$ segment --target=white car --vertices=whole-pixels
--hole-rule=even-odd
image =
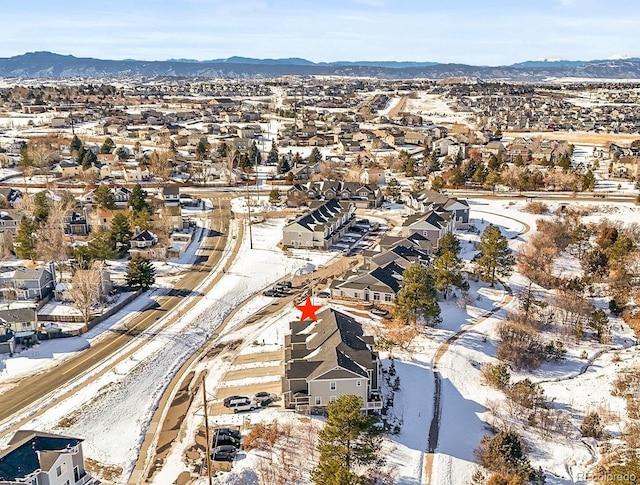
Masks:
[[[235,413],[248,411],[252,411],[256,409],[260,406],[255,400],[251,399],[251,400],[248,399],[243,401],[237,402],[232,402],[229,407]]]

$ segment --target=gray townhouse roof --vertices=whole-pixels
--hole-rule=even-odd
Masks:
[[[305,356],[291,362],[286,374],[286,378],[304,378],[311,380],[325,375],[329,378],[351,377],[355,374],[365,378],[369,377],[367,370],[375,370],[373,362],[377,357],[371,350],[374,338],[363,335],[362,326],[351,317],[328,307],[317,314],[318,320],[303,328],[297,328],[301,322],[291,322],[292,333],[307,335],[306,342],[307,351]]]
[[[383,265],[390,261],[394,261],[404,267],[398,260],[402,260],[412,264],[426,261],[427,263],[430,259],[427,252],[414,246],[407,246],[397,245],[386,251],[377,254],[371,257],[372,262],[378,265]]]
[[[406,237],[396,236],[383,236],[381,239],[379,244],[381,248],[386,249],[392,248],[396,246],[413,247],[419,248],[425,250],[431,250],[434,246],[433,242],[428,239],[423,235],[419,233],[414,233]]]
[[[21,430],[16,432],[10,441],[7,449],[0,451],[0,480],[7,481],[15,481],[40,470],[49,471],[57,459],[60,453],[65,451],[82,443],[82,439],[35,431]]]
[[[37,320],[37,314],[35,308],[19,308],[4,310],[0,310],[0,321],[4,321],[9,323],[32,322]]]
[[[348,210],[348,204],[335,199],[331,199],[316,207],[311,211],[299,217],[286,226],[297,224],[311,231],[315,231],[320,229],[326,224],[335,220],[337,215]]]
[[[157,240],[157,236],[148,230],[143,230],[138,234],[132,237],[130,241],[153,241]]]
[[[45,272],[49,273],[48,269],[44,268],[32,268],[34,269],[28,268],[20,267],[15,270],[14,279],[17,280],[35,280],[39,281],[42,277]]]
[[[403,227],[409,227],[424,221],[435,227],[442,227],[446,224],[446,220],[443,214],[439,214],[434,211],[430,211],[424,214],[417,214],[409,216],[403,223]]]
[[[179,186],[175,186],[171,185],[173,186],[167,186],[163,187],[163,194],[164,196],[171,195],[179,195],[180,189],[179,191]]]
[[[331,288],[347,288],[355,290],[363,290],[368,288],[373,291],[380,291],[380,289],[376,289],[376,285],[381,285],[387,288],[396,295],[401,288],[401,275],[405,268],[393,261],[381,266],[377,267],[372,270],[365,273],[346,280],[336,280],[332,283]]]

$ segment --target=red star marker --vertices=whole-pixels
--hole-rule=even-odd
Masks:
[[[317,318],[315,314],[321,307],[321,305],[313,305],[309,296],[304,305],[297,305],[296,308],[300,310],[302,313],[300,320],[302,323],[306,318],[310,318],[314,321],[317,321]]]

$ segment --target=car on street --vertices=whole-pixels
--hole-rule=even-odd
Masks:
[[[318,298],[328,298],[330,297],[330,293],[325,291],[320,291],[322,292],[318,292],[317,295]]]
[[[264,297],[265,296],[274,297],[279,297],[283,296],[283,293],[274,288],[270,289],[268,289],[263,292]]]
[[[211,458],[215,461],[233,461],[237,453],[236,447],[231,445],[224,445],[216,447],[213,451]]]

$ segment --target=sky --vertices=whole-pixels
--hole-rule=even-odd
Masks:
[[[9,57],[35,51],[47,51],[79,57],[150,60],[183,59],[209,60],[238,56],[261,58],[279,58],[298,57],[317,62],[342,61],[425,61],[482,65],[506,65],[527,60],[554,59],[585,60],[640,56],[640,2],[636,0],[109,0],[24,0],[2,2],[0,57]]]

